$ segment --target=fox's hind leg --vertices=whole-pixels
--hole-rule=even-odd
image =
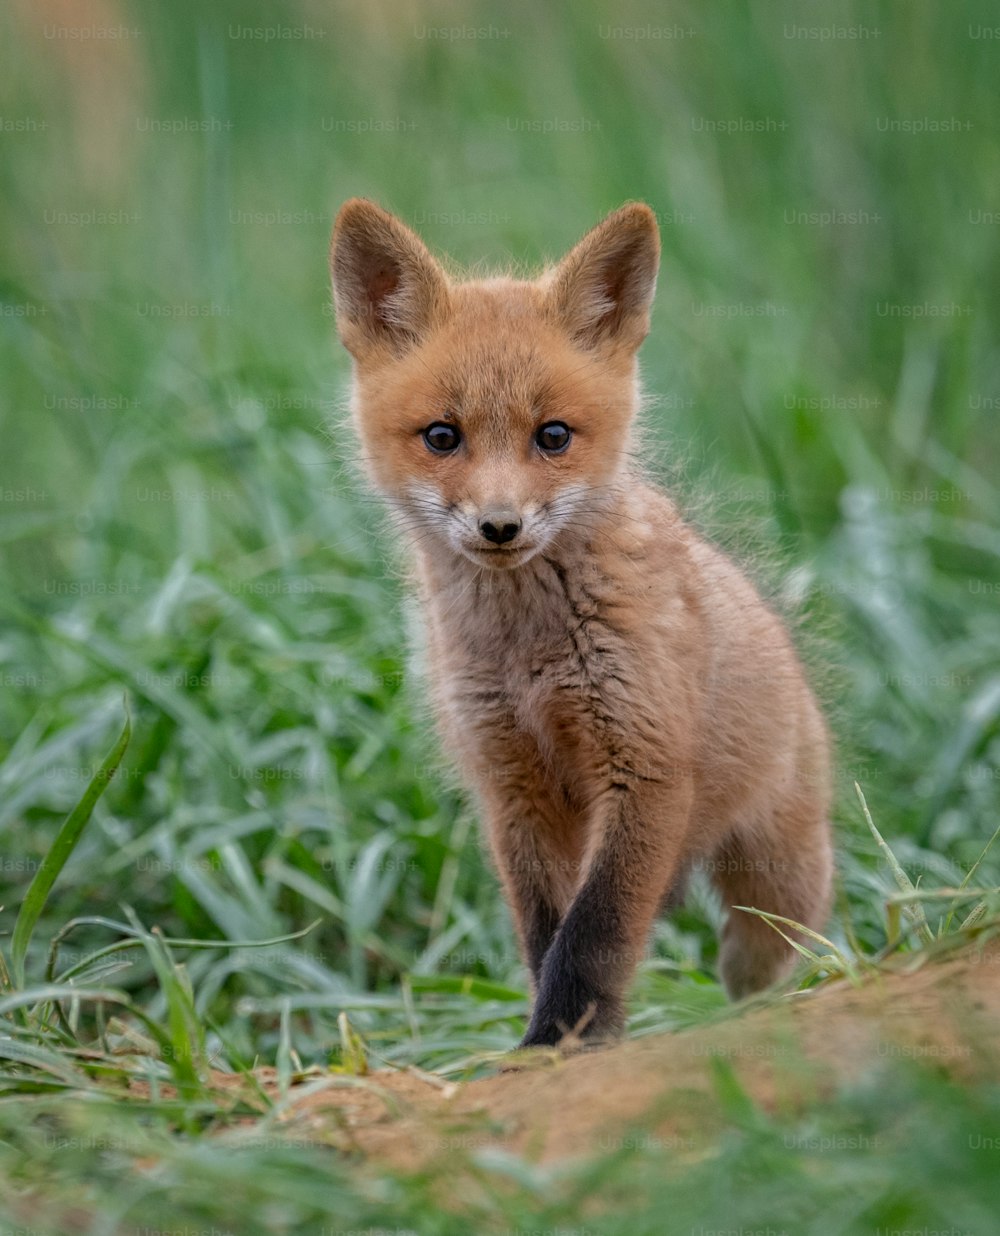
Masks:
[[[762,990],[785,976],[792,968],[799,954],[765,920],[732,907],[746,906],[782,916],[821,932],[830,911],[832,883],[832,849],[825,803],[794,798],[773,813],[768,822],[734,832],[715,853],[707,865],[728,914],[721,934],[720,975],[730,997],[735,1000]],[[781,924],[782,930],[809,948],[817,943]]]

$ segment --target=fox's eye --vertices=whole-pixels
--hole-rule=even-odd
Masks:
[[[435,422],[422,431],[422,436],[427,446],[436,453],[443,454],[453,452],[458,446],[461,439],[458,431],[454,426],[441,422]]]
[[[565,423],[558,421],[553,421],[542,425],[536,432],[535,439],[538,446],[544,451],[551,454],[561,453],[568,447],[573,433]]]

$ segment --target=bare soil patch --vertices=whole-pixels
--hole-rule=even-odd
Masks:
[[[646,1143],[694,1155],[724,1120],[724,1095],[744,1094],[767,1110],[800,1110],[898,1059],[918,1059],[966,1081],[1000,1077],[1000,942],[994,940],[957,956],[918,965],[906,955],[857,987],[841,981],[740,1012],[716,1025],[628,1041],[608,1049],[569,1056],[543,1055],[518,1070],[479,1080],[453,1083],[415,1071],[379,1070],[365,1078],[307,1077],[291,1088],[273,1127],[276,1136],[320,1142],[403,1169],[414,1169],[448,1157],[494,1148],[517,1152],[544,1163]],[[266,1093],[278,1095],[276,1071],[260,1068],[255,1077]],[[218,1073],[213,1080],[220,1090],[244,1091],[246,1080]]]

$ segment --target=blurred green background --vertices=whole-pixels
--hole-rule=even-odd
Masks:
[[[0,258],[2,306],[0,881],[4,931],[48,843],[120,727],[125,692],[136,730],[126,761],[58,886],[29,968],[40,978],[46,940],[75,913],[122,916],[122,904],[176,936],[247,942],[323,922],[298,944],[190,955],[190,979],[222,1060],[274,1056],[281,1005],[292,1008],[297,1050],[322,1059],[343,1008],[385,1056],[459,1067],[464,1056],[516,1042],[526,989],[506,912],[481,854],[473,815],[440,763],[407,658],[408,628],[394,546],[356,475],[343,412],[348,364],[334,341],[325,255],[332,214],[348,195],[372,195],[459,263],[538,266],[625,199],[645,198],[660,215],[664,254],[653,331],[643,350],[651,456],[697,522],[748,558],[769,594],[801,615],[801,640],[838,732],[841,907],[864,942],[879,943],[887,873],[861,823],[851,783],[861,781],[878,824],[916,879],[957,884],[997,825],[1000,799],[1000,537],[997,526],[1000,302],[996,11],[988,4],[620,4],[596,5],[233,3],[17,0],[0,17],[9,66],[0,83]],[[716,909],[699,889],[689,908],[658,931],[632,1000],[634,1032],[677,1024],[723,1001],[712,975]],[[159,1010],[153,975],[136,959],[114,979]],[[67,940],[66,963],[114,937],[92,925]]]

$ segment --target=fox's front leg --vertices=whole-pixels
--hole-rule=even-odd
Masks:
[[[550,788],[551,779],[534,750],[517,750],[516,741],[510,742],[503,763],[494,763],[486,779],[478,778],[490,848],[504,888],[524,958],[537,990],[544,958],[579,883],[582,857],[582,814]]]
[[[604,792],[595,812],[597,838],[584,876],[542,962],[534,1011],[521,1046],[554,1045],[566,1034],[577,1029],[584,1040],[616,1036],[624,1026],[624,998],[631,976],[643,953],[653,921],[664,894],[675,878],[690,815],[692,792],[690,779],[686,776],[668,788],[648,782],[615,783]]]

